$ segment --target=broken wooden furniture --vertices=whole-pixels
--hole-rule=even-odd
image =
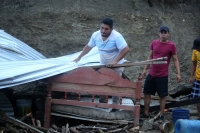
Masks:
[[[135,127],[139,125],[140,104],[142,85],[142,80],[140,75],[136,82],[132,82],[127,79],[124,79],[117,74],[110,68],[101,68],[96,71],[91,67],[82,67],[74,70],[70,72],[52,77],[48,78],[47,93],[45,108],[44,127],[48,128],[50,125],[51,115],[55,115],[54,114],[51,109],[53,105],[65,105],[93,107],[102,108],[107,108],[118,109],[129,110],[133,113],[134,125]],[[94,96],[105,95],[106,97],[106,101],[108,101],[108,96],[120,96],[120,105],[116,104],[94,102]],[[129,105],[122,105],[122,98],[131,98],[135,99],[135,104],[131,106]],[[70,92],[77,93],[79,97],[75,100],[69,100],[67,94]],[[90,102],[81,101],[81,94],[90,94],[91,98]],[[52,97],[52,92],[63,92],[63,98],[60,99]]]

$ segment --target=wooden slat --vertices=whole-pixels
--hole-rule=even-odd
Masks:
[[[155,62],[151,61],[153,62],[140,62],[126,63],[113,65],[112,68],[122,67],[126,67],[137,66],[142,65],[157,64],[167,64],[167,61],[153,61]],[[105,65],[98,65],[94,66],[90,66],[93,68],[99,68],[108,67]]]
[[[154,100],[160,100],[159,96],[151,96],[151,99]],[[166,101],[177,101],[177,100],[167,97],[166,96]],[[144,95],[142,93],[141,98],[144,99]]]
[[[52,77],[49,80],[50,84],[52,82],[69,83],[82,84],[102,86],[110,86],[121,87],[136,88],[136,84],[135,82],[131,82],[127,79],[124,79],[119,76],[115,71],[109,68],[102,68],[97,71],[94,70],[90,67],[82,67],[84,68],[79,68],[72,72],[68,74],[64,74]]]
[[[117,96],[128,97],[132,98],[135,97],[135,89],[131,88],[125,88],[115,87],[105,86],[89,85],[81,84],[65,83],[55,83],[55,81],[52,85],[52,91],[70,92],[72,92],[85,94],[100,95]]]
[[[190,99],[179,101],[168,103],[166,103],[165,108],[167,109],[168,108],[179,107],[188,105],[200,103],[200,98],[196,98],[194,99]],[[156,111],[160,109],[160,105],[156,105],[158,106],[152,106],[149,108],[149,112],[150,111],[153,112],[151,111]],[[141,109],[142,112],[144,109]]]
[[[119,109],[130,110],[134,111],[135,109],[135,107],[139,106],[140,108],[140,105],[131,106],[125,105],[110,104],[104,103],[97,103],[87,102],[81,101],[67,100],[57,99],[53,99],[52,102],[52,104],[56,104],[67,105],[74,105],[85,106],[89,106],[101,108],[108,108]]]
[[[101,119],[87,118],[78,116],[74,116],[65,114],[55,113],[51,113],[51,115],[63,117],[71,118],[75,119],[84,120],[96,122],[110,123],[123,124],[133,123],[133,121],[123,120],[107,120]]]
[[[148,60],[137,62],[131,62],[120,64],[116,64],[111,67],[113,68],[120,67],[124,67],[137,66],[141,65],[154,64],[167,64],[167,57],[163,57],[159,58]],[[93,68],[97,68],[106,67],[106,65],[98,65],[94,66],[90,66]]]

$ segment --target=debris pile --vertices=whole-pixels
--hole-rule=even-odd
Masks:
[[[41,126],[41,122],[39,120],[35,120],[35,118],[33,118],[32,113],[27,114],[19,120],[9,116],[2,112],[0,112],[0,121],[5,125],[0,127],[0,132],[7,133],[102,133],[106,132],[113,133],[125,133],[123,132],[130,133],[134,133],[139,132],[139,127],[133,127],[133,124],[109,124],[109,125],[97,123],[96,125],[91,125],[87,126],[83,124],[81,124],[77,126],[73,126],[69,127],[69,125],[67,122],[66,126],[59,127],[54,124],[53,123],[49,129],[48,127],[48,129]],[[29,123],[28,124],[24,122],[26,120],[31,120],[27,122]]]

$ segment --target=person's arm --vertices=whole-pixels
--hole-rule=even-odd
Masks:
[[[146,72],[149,66],[149,65],[150,64],[146,65],[145,66],[142,73],[142,77],[146,76]],[[153,51],[151,50],[147,59],[147,60],[151,60],[153,57]]]
[[[197,63],[197,61],[192,61],[192,65],[191,72],[189,80],[190,83],[193,83],[193,80],[196,69]]]
[[[177,74],[177,81],[180,82],[181,80],[180,72],[180,68],[178,59],[177,55],[172,55],[173,60],[175,68],[176,68]]]
[[[110,67],[116,64],[123,58],[124,58],[129,51],[129,47],[127,46],[123,49],[122,49],[118,57],[114,60],[108,64],[107,63],[107,67]]]
[[[87,45],[83,48],[83,49],[80,55],[74,60],[72,61],[77,62],[85,55],[93,48]]]

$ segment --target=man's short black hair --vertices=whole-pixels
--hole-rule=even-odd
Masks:
[[[195,49],[199,49],[200,45],[200,38],[196,38],[193,42],[193,46],[192,49],[194,50]]]
[[[113,20],[110,18],[104,18],[102,21],[103,24],[109,25],[110,28],[113,28]]]

